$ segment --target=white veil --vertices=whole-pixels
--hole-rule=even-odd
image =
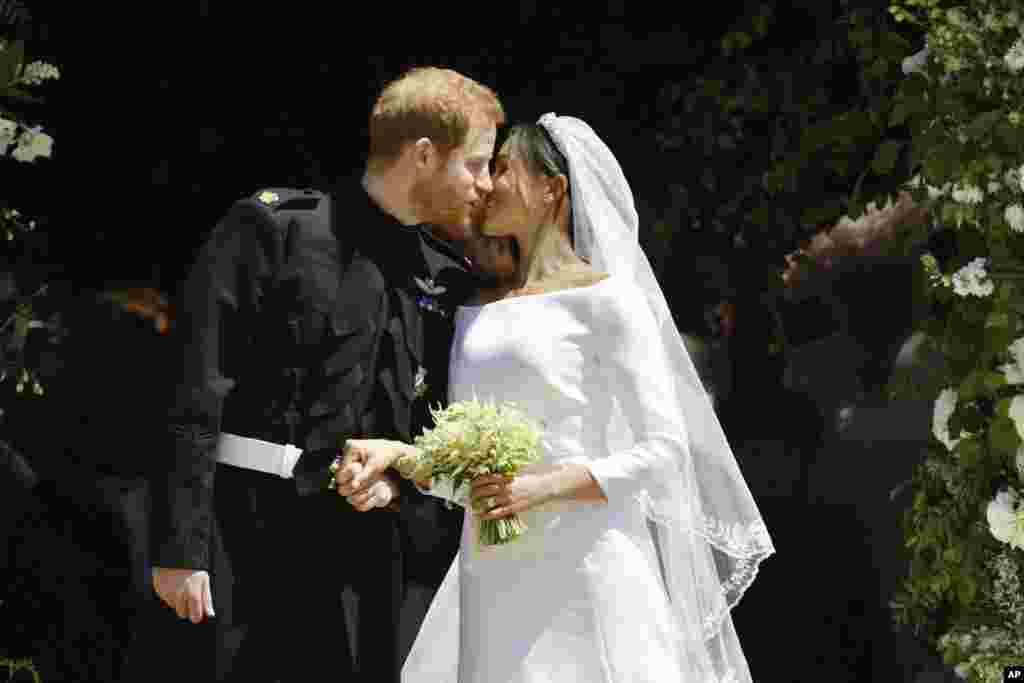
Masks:
[[[657,490],[647,489],[637,497],[647,514],[662,566],[663,575],[682,641],[683,670],[698,671],[702,680],[751,680],[729,614],[756,576],[760,562],[775,552],[773,544],[668,307],[662,291],[638,239],[638,218],[631,189],[616,158],[589,125],[579,119],[548,113],[538,120],[568,162],[575,251],[597,270],[631,278],[643,292],[659,326],[663,346],[674,378],[681,425],[685,425],[688,450],[679,453],[672,471],[662,473]],[[625,424],[612,426],[614,431],[629,430]],[[652,368],[652,372],[665,372],[665,368]]]

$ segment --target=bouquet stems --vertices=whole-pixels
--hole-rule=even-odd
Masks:
[[[488,546],[504,545],[513,541],[521,535],[528,527],[516,514],[509,517],[500,519],[479,521],[479,536],[481,545]]]

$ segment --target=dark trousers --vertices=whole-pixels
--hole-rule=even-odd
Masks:
[[[138,648],[132,659],[136,674],[168,680],[271,682],[286,681],[335,681],[398,682],[404,653],[398,645],[403,569],[396,514],[384,510],[357,513],[339,496],[327,492],[299,498],[292,481],[230,466],[219,466],[215,497],[216,525],[211,555],[212,594],[216,617],[199,626],[180,619],[153,597]],[[346,592],[355,598],[347,615],[343,596]]]

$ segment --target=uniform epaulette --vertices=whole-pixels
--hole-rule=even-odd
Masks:
[[[280,188],[267,188],[254,193],[251,198],[265,205],[275,212],[283,210],[311,210],[316,209],[324,194],[318,191],[310,189]]]

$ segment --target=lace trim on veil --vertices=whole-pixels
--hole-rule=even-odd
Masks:
[[[635,500],[654,524],[692,534],[696,533],[708,542],[711,547],[734,561],[727,575],[720,578],[719,586],[722,598],[721,607],[701,616],[705,641],[719,637],[725,619],[756,579],[761,562],[774,554],[775,550],[766,526],[761,518],[745,525],[738,523],[731,524],[702,515],[697,529],[687,529],[679,520],[667,521],[664,515],[657,514],[651,498],[645,490],[635,494]]]
[[[740,600],[756,578],[761,563],[775,552],[766,527],[762,520],[756,520],[744,528],[741,524],[728,525],[716,520],[704,519],[703,535],[713,547],[737,560],[732,573],[720,584],[725,598],[725,607],[715,613],[703,616],[705,639],[711,639],[719,635],[725,617]]]

